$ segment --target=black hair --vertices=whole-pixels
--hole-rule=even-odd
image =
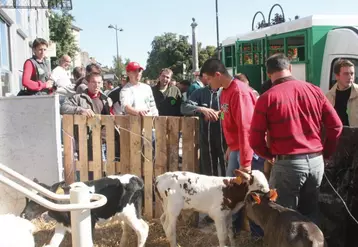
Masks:
[[[206,74],[212,76],[217,72],[219,72],[224,75],[229,76],[231,76],[230,75],[225,66],[219,59],[213,58],[209,58],[211,59],[206,60],[202,66],[201,70],[200,71],[200,75]]]
[[[98,64],[94,63],[90,63],[92,64],[88,64],[86,67],[86,73],[96,72],[97,73],[101,73],[101,68]]]
[[[192,83],[188,80],[183,80],[178,83],[181,84],[185,86],[190,86],[191,84]]]
[[[46,45],[48,47],[49,44],[48,43],[45,39],[41,38],[37,38],[33,41],[32,45],[32,49],[33,47],[34,49],[41,45]]]

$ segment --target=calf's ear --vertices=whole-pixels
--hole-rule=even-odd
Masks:
[[[262,203],[261,202],[261,199],[259,195],[258,194],[253,192],[252,194],[251,192],[251,196],[254,201],[258,204]]]
[[[251,179],[251,175],[238,169],[237,168],[234,172],[236,176],[241,178],[242,181],[240,182],[249,182]]]
[[[270,201],[271,201],[275,202],[277,200],[278,194],[276,189],[270,189],[269,196]]]
[[[35,179],[34,177],[33,182],[38,183],[39,183],[38,179],[36,177]]]

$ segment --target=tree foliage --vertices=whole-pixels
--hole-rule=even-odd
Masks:
[[[120,55],[117,63],[117,56],[113,56],[113,67],[110,68],[110,72],[115,74],[118,78],[121,78],[122,75],[125,75],[125,68],[131,60],[127,58],[125,60],[124,58],[124,63],[123,60],[123,59]]]
[[[270,21],[270,23],[268,23],[264,20],[261,20],[263,21],[257,23],[256,28],[258,29],[270,26],[271,25],[275,25],[286,22],[286,21],[282,14],[280,14],[276,13],[274,17]],[[297,14],[294,18],[296,20],[300,18]],[[291,21],[291,18],[289,18],[289,21]]]
[[[170,68],[173,72],[175,80],[182,80],[185,74],[189,74],[192,69],[192,45],[188,42],[189,36],[178,35],[174,33],[164,33],[163,35],[154,37],[152,44],[152,50],[148,54],[147,65],[143,75],[146,78],[153,79],[157,79],[162,68]],[[198,43],[199,56],[199,66],[201,66],[206,59],[215,56],[216,48],[212,46],[202,47],[201,43]]]
[[[56,57],[59,58],[63,55],[67,54],[73,58],[79,49],[79,48],[75,40],[75,36],[72,32],[72,24],[75,18],[71,14],[66,11],[60,12],[52,12],[49,19],[50,39],[56,43]]]

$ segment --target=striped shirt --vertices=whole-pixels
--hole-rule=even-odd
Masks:
[[[271,159],[277,155],[303,154],[319,152],[323,151],[324,158],[329,158],[335,150],[338,139],[342,131],[342,124],[336,112],[323,93],[320,89],[312,84],[302,81],[298,81],[291,77],[281,78],[279,83],[275,82],[273,87],[259,97],[255,107],[250,130],[250,144],[256,154],[264,158]],[[266,132],[269,132],[270,138],[270,148],[268,148],[265,140]],[[322,130],[323,126],[325,129],[326,137],[324,141],[321,140]]]

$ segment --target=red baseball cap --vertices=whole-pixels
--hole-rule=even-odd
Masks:
[[[130,62],[126,67],[126,71],[128,72],[135,71],[139,69],[140,70],[145,70],[138,64],[140,63],[134,62]]]

